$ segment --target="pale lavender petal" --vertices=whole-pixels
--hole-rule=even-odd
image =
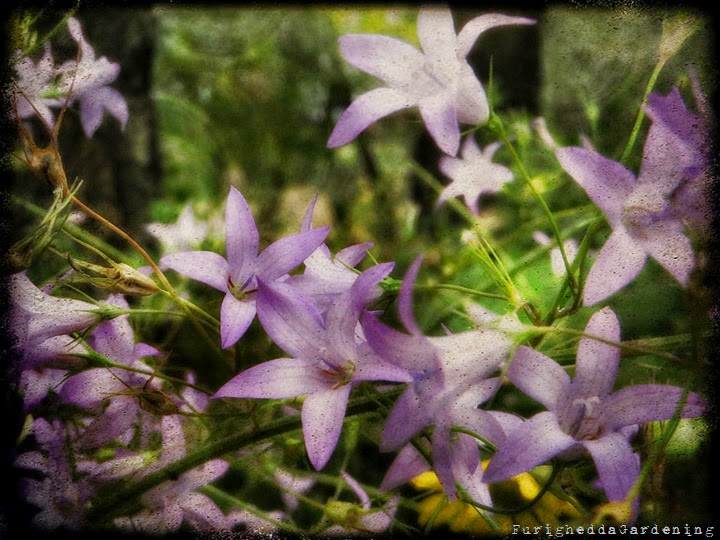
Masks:
[[[576,444],[575,439],[563,432],[559,426],[555,415],[550,412],[542,412],[523,423],[517,429],[510,433],[508,437],[491,460],[483,476],[485,482],[499,482],[530,470]]]
[[[577,356],[574,381],[579,387],[578,396],[596,396],[603,397],[611,393],[615,383],[620,357],[620,352],[618,347],[587,337],[582,337],[579,342]],[[616,315],[608,306],[592,315],[585,329],[585,333],[594,335],[615,342],[620,342],[620,326]]]
[[[690,275],[695,265],[695,257],[691,241],[680,228],[678,223],[662,221],[648,226],[645,230],[646,235],[638,241],[642,248],[675,278],[683,287],[687,286]]]
[[[413,73],[422,69],[425,59],[423,54],[413,46],[401,40],[388,36],[372,34],[349,34],[339,38],[340,49],[343,57],[350,64],[382,80],[391,87],[402,88],[413,84]],[[332,146],[340,146],[346,143],[340,143]]]
[[[423,98],[418,102],[419,109],[429,133],[440,149],[450,156],[456,156],[459,147],[460,137],[454,92],[452,88],[431,96]]]
[[[437,352],[424,336],[417,335],[411,336],[397,331],[380,323],[375,317],[366,312],[362,317],[363,330],[368,341],[373,350],[383,358],[411,372],[424,373],[430,373],[440,368],[440,363]]]
[[[460,64],[457,82],[456,95],[457,118],[459,122],[476,125],[484,125],[488,121],[490,109],[485,91],[473,70],[465,60]]]
[[[603,421],[609,431],[615,431],[623,427],[654,421],[662,421],[671,419],[674,415],[684,392],[682,388],[668,385],[652,384],[626,386],[603,400]],[[704,413],[707,404],[697,394],[690,392],[687,397],[684,407],[680,415],[683,418],[692,418],[700,416]]]
[[[179,273],[208,285],[223,292],[227,292],[228,288],[228,279],[230,270],[226,259],[216,253],[207,251],[196,251],[192,252],[175,253],[162,257],[160,261],[161,266],[172,269]]]
[[[258,256],[259,246],[259,233],[251,211],[247,202],[241,193],[235,187],[231,186],[227,199],[225,213],[226,247],[227,259],[231,273],[235,277],[247,279],[248,269],[251,269]],[[244,283],[235,283],[239,286]]]
[[[391,465],[382,481],[379,489],[383,491],[387,491],[405,483],[431,468],[428,462],[418,450],[411,444],[406,444],[400,451]]]
[[[598,471],[600,481],[609,501],[619,501],[625,499],[638,476],[640,471],[639,457],[634,453],[627,439],[619,433],[614,433],[595,440],[581,441],[591,455]]]
[[[327,143],[328,148],[344,146],[353,140],[364,130],[373,123],[381,118],[398,110],[415,105],[416,101],[404,92],[390,88],[376,88],[356,98],[340,117]]]
[[[209,533],[211,531],[217,532],[226,530],[230,528],[230,524],[224,514],[210,498],[200,493],[192,492],[184,495],[179,501],[179,505],[183,512],[184,519],[190,523],[192,527]]]
[[[260,398],[283,399],[299,396],[328,389],[330,385],[327,380],[320,378],[316,360],[295,358],[281,358],[261,363],[246,370],[233,378],[222,386],[212,398],[232,397],[237,398]]]
[[[417,20],[417,31],[420,44],[425,55],[433,61],[442,61],[447,62],[457,59],[457,42],[452,15],[448,7],[439,7],[435,8],[424,8],[420,10]]]
[[[388,362],[384,361],[373,352],[367,344],[361,344],[355,354],[357,361],[356,370],[353,377],[353,381],[369,381],[374,380],[378,381],[401,382],[413,382],[414,379],[411,373],[405,369]]]
[[[638,183],[633,174],[619,163],[606,158],[595,152],[576,147],[567,147],[556,150],[556,157],[567,173],[577,181],[596,205],[602,210],[613,228],[622,221],[624,202],[630,195]]]
[[[584,289],[584,304],[587,306],[595,304],[607,298],[627,285],[634,280],[644,267],[647,255],[627,233],[623,228],[616,228],[599,252],[595,262],[590,271]]]
[[[86,137],[91,138],[100,126],[102,122],[105,110],[106,110],[120,122],[122,130],[125,128],[129,114],[127,103],[121,94],[115,89],[105,86],[96,89],[83,95],[80,101],[80,118]]]
[[[385,263],[373,266],[359,275],[349,290],[341,294],[331,306],[325,316],[328,334],[338,353],[342,356],[352,358],[356,347],[355,330],[362,312],[366,305],[378,297],[380,291],[377,284],[392,271],[395,263]]]
[[[313,303],[296,288],[282,283],[266,283],[258,278],[257,310],[260,322],[272,340],[285,351],[292,356],[301,356],[312,358],[319,355],[319,349],[325,344],[326,338],[325,326],[321,315]]]
[[[221,338],[222,348],[227,348],[233,346],[245,333],[255,317],[256,311],[256,301],[253,299],[241,301],[237,299],[231,294],[226,294],[221,306]]]
[[[336,389],[330,389],[314,393],[307,396],[303,404],[301,413],[304,439],[309,459],[316,470],[321,470],[328,462],[337,444],[341,432],[351,386],[348,384]]]
[[[428,405],[427,396],[419,394],[415,385],[411,385],[399,396],[386,420],[381,437],[380,448],[382,452],[390,451],[402,445],[422,429],[430,424],[435,413]]]
[[[351,267],[353,267],[361,261],[367,254],[367,253],[373,246],[373,242],[364,242],[366,243],[357,244],[347,247],[337,252],[335,260]]]
[[[272,281],[286,274],[304,261],[322,244],[329,231],[329,227],[321,227],[277,240],[263,251],[257,259],[257,275],[267,281]]]
[[[529,18],[508,16],[503,14],[485,14],[472,19],[462,28],[457,37],[458,53],[459,57],[466,57],[469,53],[479,36],[484,32],[494,27],[506,25],[528,25],[533,24],[537,21]]]
[[[417,324],[413,312],[413,288],[423,260],[423,256],[419,256],[413,262],[404,275],[402,285],[398,294],[398,312],[401,321],[406,329],[413,335],[422,335],[422,331]]]
[[[318,197],[319,193],[316,193],[310,203],[308,207],[301,223],[300,232],[304,232],[309,231],[312,227],[312,219],[315,206],[317,202]]]

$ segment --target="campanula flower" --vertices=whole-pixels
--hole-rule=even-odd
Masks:
[[[387,86],[372,90],[358,97],[340,117],[328,141],[328,147],[338,147],[349,143],[361,132],[377,120],[395,111],[417,105],[428,131],[442,151],[453,156],[458,152],[460,138],[459,123],[478,125],[486,123],[489,117],[489,106],[484,89],[467,61],[467,57],[480,34],[496,26],[535,23],[532,19],[495,14],[482,15],[471,20],[456,34],[450,9],[444,8],[425,8],[420,10],[417,23],[418,36],[422,51],[403,41],[389,36],[369,34],[351,34],[340,37],[340,51],[348,63],[384,81]]]
[[[356,335],[358,320],[367,303],[376,297],[376,284],[392,270],[392,262],[372,267],[361,274],[349,290],[338,297],[324,317],[306,296],[288,284],[259,281],[258,302],[261,306],[259,317],[268,334],[290,357],[276,359],[259,364],[239,374],[218,390],[214,397],[285,399],[305,395],[301,413],[304,439],[310,461],[317,470],[322,469],[330,458],[339,438],[351,389],[358,382],[372,380],[406,382],[411,379],[405,371],[382,360]]]
[[[500,146],[499,142],[491,144],[481,150],[471,135],[462,146],[460,158],[445,156],[440,159],[439,169],[453,181],[444,188],[440,195],[437,203],[438,205],[450,198],[462,195],[467,206],[475,215],[479,215],[478,204],[480,196],[484,193],[491,193],[499,191],[503,184],[513,179],[512,171],[506,167],[492,162],[492,157]]]
[[[314,229],[278,240],[259,253],[259,233],[247,202],[236,188],[231,186],[226,205],[225,222],[227,259],[214,252],[204,251],[183,252],[167,255],[161,259],[161,264],[191,278],[211,286],[225,294],[221,309],[221,340],[223,348],[231,347],[243,336],[256,314],[256,294],[259,278],[269,283],[286,276],[288,272],[304,261],[323,241],[329,231],[328,227]]]
[[[574,379],[569,377],[564,368],[546,356],[526,346],[519,347],[507,373],[512,383],[549,410],[537,414],[514,429],[491,460],[483,478],[489,482],[498,482],[530,470],[554,457],[574,459],[588,452],[596,465],[602,487],[610,501],[624,500],[640,472],[639,460],[629,441],[637,426],[646,422],[667,420],[673,417],[684,393],[683,388],[658,384],[638,384],[613,391],[620,358],[619,348],[586,336],[579,342]],[[613,311],[607,307],[593,314],[586,328],[586,333],[608,341],[618,342],[620,338],[619,322]],[[694,393],[689,393],[680,415],[684,419],[699,416],[704,412],[704,401]]]

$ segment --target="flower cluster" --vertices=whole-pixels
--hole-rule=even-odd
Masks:
[[[388,85],[359,96],[340,117],[326,144],[332,148],[351,143],[366,127],[394,111],[417,105],[428,132],[444,153],[437,166],[452,182],[439,188],[438,205],[461,195],[470,211],[458,211],[474,231],[471,254],[488,279],[485,285],[421,283],[422,255],[415,257],[399,280],[390,276],[397,264],[374,260],[371,242],[354,243],[331,237],[331,226],[314,226],[315,196],[293,234],[267,239],[242,191],[230,185],[224,205],[224,240],[187,205],[174,224],[152,223],[145,228],[163,244],[158,262],[131,240],[149,266],[136,268],[113,258],[117,252],[67,234],[75,245],[59,238],[58,207],[79,202],[73,194],[55,192],[56,204],[29,239],[42,236],[70,267],[54,279],[29,267],[10,276],[10,329],[15,339],[16,378],[28,422],[15,464],[26,472],[20,494],[37,509],[33,524],[45,529],[111,526],[126,532],[229,532],[247,529],[302,532],[307,507],[321,507],[311,532],[379,534],[397,524],[404,501],[400,493],[387,493],[409,482],[432,478],[433,494],[419,505],[423,525],[437,517],[455,530],[487,530],[516,512],[504,506],[501,491],[515,485],[528,509],[563,508],[574,520],[593,519],[590,505],[609,504],[626,508],[625,521],[639,519],[643,473],[664,450],[649,458],[637,440],[648,423],[702,417],[708,407],[700,393],[673,380],[631,383],[621,376],[625,353],[683,361],[652,340],[625,342],[621,311],[607,300],[639,276],[648,257],[655,259],[684,290],[692,288],[701,236],[708,233],[708,107],[694,80],[697,113],[687,107],[677,86],[667,94],[650,93],[642,111],[651,120],[638,173],[590,148],[550,146],[571,190],[575,180],[606,218],[610,233],[589,269],[591,234],[581,242],[563,231],[534,183],[467,58],[479,35],[497,26],[534,24],[532,19],[496,14],[473,17],[457,35],[448,8],[423,8],[416,25],[422,50],[389,36],[354,34],[340,38],[340,53],[350,64],[383,80]],[[79,49],[78,59],[55,66],[49,44],[39,62],[17,54],[14,92],[17,122],[36,114],[52,127],[55,108],[78,101],[85,134],[92,137],[107,110],[125,126],[129,112],[121,94],[109,87],[120,66],[96,55],[73,17],[67,26]],[[552,240],[531,223],[513,233],[535,251],[508,270],[506,251],[481,225],[479,198],[522,180],[546,215]],[[450,310],[437,310],[452,323],[425,324],[429,304],[417,305],[421,288],[438,297],[444,290],[469,294]],[[368,440],[383,453],[397,453],[388,469],[376,476],[357,466]],[[540,305],[528,299],[530,278],[516,279],[534,259],[542,259],[540,287],[557,300]],[[576,463],[592,468],[593,497],[572,488],[573,476],[556,483],[556,476]],[[481,148],[472,134],[461,143],[460,123],[482,129],[493,114],[496,141]],[[466,527],[441,512],[470,504],[484,522]],[[204,366],[189,366],[181,356],[188,341],[202,350]],[[502,145],[510,147],[513,163],[492,162]],[[102,257],[108,267],[89,262],[70,249]],[[537,471],[553,470],[542,489]],[[260,493],[264,503],[255,505],[246,498]],[[592,227],[604,225],[594,213]]]

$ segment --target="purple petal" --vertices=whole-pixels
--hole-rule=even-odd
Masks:
[[[418,450],[411,444],[407,444],[399,452],[383,479],[379,489],[383,491],[387,491],[405,483],[431,468],[428,462]]]
[[[506,374],[513,384],[526,394],[542,404],[549,410],[555,410],[558,398],[570,382],[570,378],[563,368],[553,360],[533,349],[522,345],[517,350]]]
[[[366,243],[357,244],[347,247],[337,252],[335,260],[352,267],[359,263],[367,254],[367,253],[373,246],[373,242],[364,242]]]
[[[338,442],[342,428],[348,398],[352,385],[345,385],[339,388],[320,391],[307,396],[303,404],[301,413],[304,439],[309,459],[316,470],[321,470],[328,462]]]
[[[675,386],[655,384],[645,384],[624,387],[606,398],[602,403],[603,411],[603,421],[608,431],[615,431],[623,427],[654,421],[662,421],[671,419],[674,415],[685,390]],[[692,418],[700,416],[704,413],[706,404],[697,394],[690,392],[687,398],[680,417],[685,418]]]
[[[254,267],[254,263],[258,256],[259,246],[259,233],[247,201],[235,187],[231,186],[227,199],[225,213],[226,244],[227,260],[233,277],[244,280],[248,278],[248,271]],[[237,286],[243,283],[236,283]]]
[[[413,74],[417,71],[422,69],[425,59],[423,54],[413,46],[401,40],[388,36],[372,34],[351,34],[340,37],[339,42],[342,56],[348,63],[382,80],[391,87],[400,88],[406,87],[413,84]],[[340,146],[344,143],[329,146]]]
[[[398,294],[398,311],[400,319],[404,326],[411,334],[418,335],[422,335],[422,331],[417,324],[413,312],[413,288],[421,265],[423,260],[423,256],[418,256],[405,273],[402,284]]]
[[[625,499],[638,476],[640,471],[640,465],[638,456],[634,454],[631,446],[624,436],[618,433],[614,433],[599,439],[584,441],[582,443],[592,456],[598,471],[600,481],[609,501],[619,501]]]
[[[352,357],[356,349],[355,332],[361,313],[367,304],[377,298],[377,283],[391,272],[395,263],[384,263],[372,267],[359,275],[349,290],[343,293],[333,302],[326,315],[327,332],[339,353],[343,356]]]
[[[457,37],[458,52],[458,56],[463,58],[467,56],[478,38],[481,34],[490,29],[498,26],[509,25],[526,25],[535,24],[535,20],[523,17],[514,17],[501,14],[486,14],[476,17],[471,20],[462,28]]]
[[[315,206],[317,202],[318,197],[319,193],[316,193],[310,203],[303,218],[300,229],[300,232],[304,232],[309,231],[312,227],[312,219]]]
[[[411,372],[430,373],[440,368],[440,363],[437,352],[425,336],[411,336],[397,331],[381,323],[373,316],[366,312],[362,317],[363,330],[370,346],[381,357]]]
[[[630,195],[637,184],[634,175],[619,163],[606,158],[595,152],[576,147],[567,147],[556,150],[556,157],[567,173],[577,181],[596,205],[602,210],[613,228],[621,222],[624,202]]]
[[[380,452],[387,452],[399,447],[405,443],[422,429],[430,424],[435,413],[428,405],[428,401],[425,396],[418,393],[415,385],[410,385],[396,401],[393,408],[387,418],[382,433],[380,447]]]
[[[529,419],[511,433],[491,460],[483,476],[485,482],[499,482],[530,470],[576,444],[575,439],[563,432],[559,426],[555,415],[550,412],[542,412]]]
[[[260,398],[283,399],[299,396],[328,389],[328,384],[326,380],[320,378],[316,360],[295,358],[281,358],[265,362],[250,368],[236,376],[222,386],[212,398],[230,397],[235,398]]]
[[[302,356],[310,358],[319,357],[320,349],[326,344],[326,334],[322,316],[312,302],[294,287],[279,282],[267,283],[258,278],[257,310],[260,322],[272,340],[285,351],[292,356]]]
[[[590,271],[584,288],[584,305],[589,306],[595,304],[607,298],[632,282],[643,269],[647,256],[644,250],[638,246],[623,228],[617,228],[612,233],[600,251],[595,262]]]
[[[617,347],[584,336],[579,343],[578,348],[574,381],[579,387],[577,396],[595,396],[604,397],[612,391],[615,381],[621,353]],[[620,326],[616,314],[607,306],[594,314],[586,326],[585,333],[595,335],[602,338],[616,342],[620,342]]]
[[[229,267],[226,259],[214,252],[202,251],[197,251],[193,252],[186,252],[167,255],[161,258],[160,263],[163,266],[174,270],[179,273],[208,285],[223,292],[227,292],[228,288]]]
[[[262,278],[266,281],[273,281],[286,274],[304,261],[322,244],[329,231],[329,227],[321,227],[277,240],[263,251],[257,259],[257,276]]]
[[[456,156],[459,147],[460,137],[454,92],[451,88],[434,95],[423,98],[418,102],[419,109],[428,131],[440,149],[450,156]]]
[[[356,98],[340,117],[327,143],[327,148],[333,148],[343,146],[351,142],[364,130],[374,122],[398,110],[415,105],[416,101],[407,94],[399,90],[388,88],[376,88]]]
[[[413,375],[404,369],[391,363],[384,361],[374,353],[366,343],[357,346],[358,350],[355,354],[357,358],[357,363],[356,370],[353,377],[353,381],[368,381],[372,380],[394,382],[413,382]]]
[[[646,236],[638,241],[645,251],[651,256],[677,280],[683,287],[687,286],[690,275],[695,265],[695,257],[691,241],[680,228],[678,223],[662,221],[653,224],[646,228]]]
[[[255,317],[256,311],[256,304],[255,300],[248,300],[240,301],[230,294],[226,294],[221,306],[221,338],[222,348],[227,348],[233,346],[245,333]]]

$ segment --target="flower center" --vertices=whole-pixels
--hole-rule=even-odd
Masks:
[[[337,389],[351,382],[356,369],[355,363],[350,360],[344,361],[346,362],[339,364],[322,358],[320,370],[324,374],[334,382],[332,389]]]
[[[243,301],[247,299],[250,294],[256,292],[257,289],[245,290],[253,279],[254,275],[252,275],[241,285],[236,285],[229,275],[227,282],[228,289],[231,294],[238,300]]]
[[[590,440],[597,439],[601,434],[603,430],[603,426],[600,422],[600,409],[599,405],[601,402],[599,396],[594,396],[587,398],[582,398],[573,400],[569,413],[566,417],[566,421],[563,430],[577,440]]]

